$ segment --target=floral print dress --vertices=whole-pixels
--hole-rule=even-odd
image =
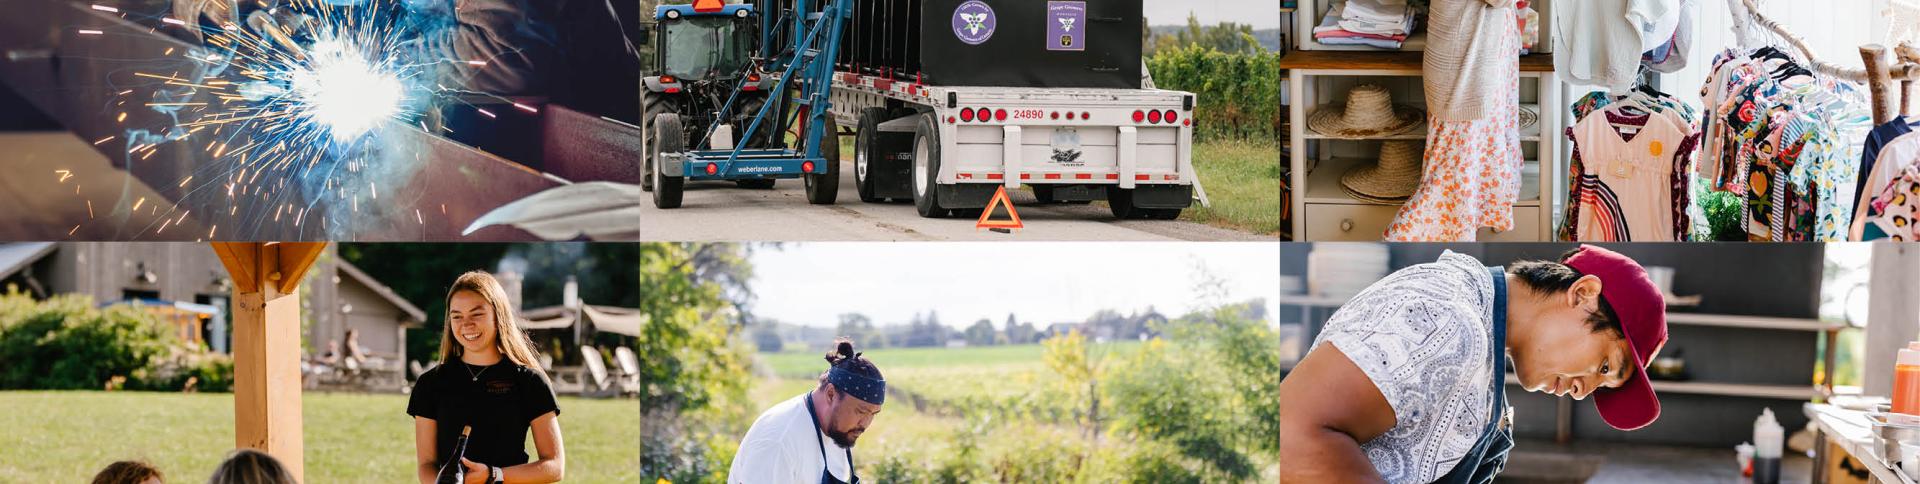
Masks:
[[[1510,64],[1504,84],[1511,96],[1503,96],[1491,117],[1469,121],[1446,121],[1430,113],[1421,185],[1397,214],[1384,235],[1389,242],[1438,242],[1473,241],[1481,227],[1505,231],[1514,228],[1513,206],[1519,199],[1524,158],[1519,131],[1520,115],[1518,53],[1520,48],[1517,24],[1511,24],[1490,41],[1504,42],[1516,56],[1502,59]]]

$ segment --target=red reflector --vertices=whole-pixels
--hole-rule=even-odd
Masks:
[[[1166,110],[1164,117],[1169,124],[1178,120],[1179,116],[1177,112],[1173,110]]]
[[[1031,174],[1021,174],[1019,179],[1026,180],[1031,179]]]
[[[955,124],[956,120],[953,116],[949,116],[947,119],[947,123],[950,124]]]
[[[1003,109],[995,110],[994,116],[996,121],[1005,121],[1008,115],[1007,111]]]
[[[1051,119],[1057,120],[1060,119],[1060,113],[1058,112],[1052,112],[1051,115]]]
[[[981,107],[976,110],[976,117],[978,121],[983,122],[991,121],[992,117],[992,112],[987,108]]]
[[[681,92],[681,88],[677,87],[668,87],[664,89],[665,94],[666,93],[672,94]]]
[[[971,109],[962,109],[960,115],[960,119],[967,121],[973,121],[975,114]]]
[[[1092,174],[1088,173],[1080,173],[1075,175],[1076,179],[1084,180],[1088,180],[1092,179]]]
[[[812,161],[803,162],[802,168],[803,172],[812,173],[814,170],[814,165]]]
[[[1061,179],[1061,175],[1056,173],[1044,174],[1044,179],[1051,180],[1057,180]]]
[[[1066,119],[1071,120],[1075,119],[1075,113],[1071,112],[1067,112],[1066,115]]]
[[[1000,180],[1004,179],[1004,174],[990,173],[986,175],[988,180]]]
[[[757,85],[753,84],[748,84],[743,86],[742,90],[748,92],[757,91]]]
[[[1086,119],[1090,119],[1090,114],[1086,112],[1082,112],[1081,115],[1081,119],[1086,120]]]
[[[1138,181],[1145,180],[1149,180],[1151,179],[1150,175],[1142,174],[1137,174],[1135,179]]]
[[[1108,174],[1104,177],[1109,180],[1117,180],[1119,179],[1119,175],[1117,174]]]
[[[717,174],[717,165],[713,163],[706,164],[705,171],[707,175],[713,175]]]
[[[1162,118],[1162,113],[1159,111],[1149,111],[1147,115],[1148,122],[1157,124],[1161,122]]]
[[[1191,119],[1189,119],[1183,121],[1183,126],[1191,126],[1192,122]]]
[[[1136,110],[1133,114],[1133,118],[1134,122],[1139,123],[1144,122],[1146,118],[1146,115],[1144,111]]]

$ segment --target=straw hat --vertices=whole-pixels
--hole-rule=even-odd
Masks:
[[[1412,130],[1420,125],[1425,115],[1421,109],[1411,106],[1394,104],[1387,89],[1376,85],[1361,85],[1350,91],[1344,109],[1338,109],[1331,105],[1321,106],[1308,116],[1307,126],[1310,130],[1323,135],[1339,138],[1360,139],[1401,134]]]
[[[1383,143],[1377,164],[1360,166],[1351,169],[1340,177],[1342,188],[1351,197],[1360,201],[1381,204],[1397,204],[1406,202],[1420,185],[1423,169],[1423,156],[1421,143],[1405,141],[1391,141]]]

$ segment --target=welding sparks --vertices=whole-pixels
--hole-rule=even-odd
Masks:
[[[392,117],[399,111],[404,97],[400,80],[385,67],[366,59],[358,49],[338,41],[324,41],[316,44],[309,52],[312,61],[290,72],[296,108],[302,115],[326,127],[329,133],[337,139],[352,139],[366,132],[382,121]]]
[[[76,32],[82,35],[103,35],[103,31],[99,30],[91,29],[80,29]]]
[[[94,10],[115,13],[119,13],[120,10],[114,7],[113,7],[94,4],[89,6]]]

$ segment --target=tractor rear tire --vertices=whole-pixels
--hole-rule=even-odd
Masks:
[[[649,157],[659,161],[662,153],[679,153],[685,151],[685,137],[679,115],[671,113],[663,113],[653,119],[652,125],[655,143],[651,146]],[[653,202],[656,207],[662,209],[679,208],[683,200],[684,177],[679,176],[667,176],[656,161],[649,173],[653,181]]]

